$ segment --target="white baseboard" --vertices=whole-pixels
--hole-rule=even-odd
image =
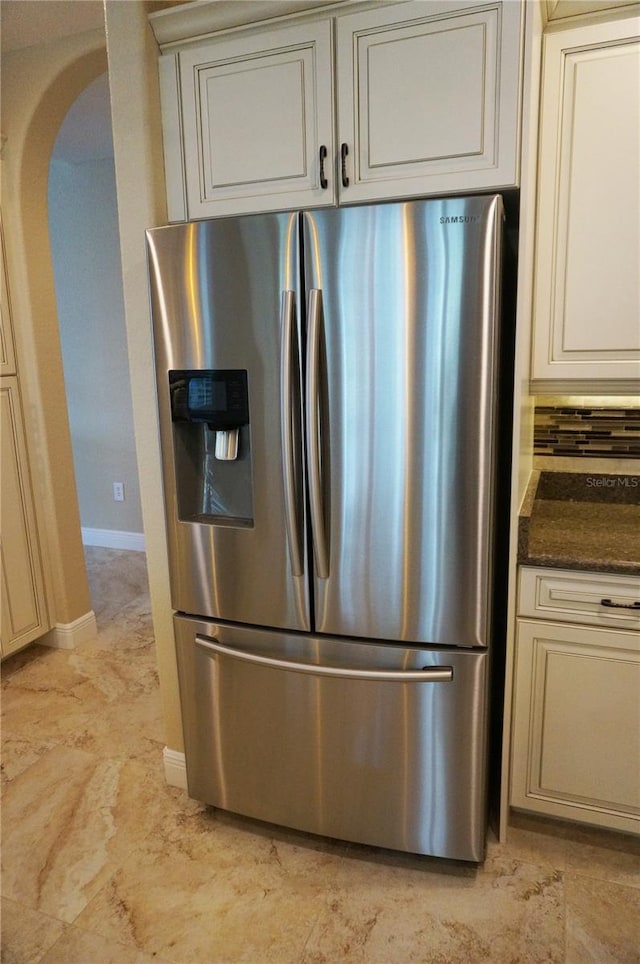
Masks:
[[[145,552],[145,538],[143,533],[104,529],[99,529],[82,527],[82,540],[84,545],[89,546],[117,549],[131,550]]]
[[[165,747],[163,751],[163,758],[165,777],[167,784],[187,791],[187,780],[185,754],[181,752]]]
[[[37,640],[41,644],[54,648],[73,649],[83,642],[93,639],[97,634],[97,627],[95,614],[92,610],[77,619],[67,624],[58,624],[51,630]]]

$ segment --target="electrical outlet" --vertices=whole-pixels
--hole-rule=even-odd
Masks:
[[[118,502],[122,502],[125,500],[124,489],[124,482],[113,482],[113,497],[114,501]]]

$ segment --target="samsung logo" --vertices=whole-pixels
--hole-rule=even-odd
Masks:
[[[478,223],[480,220],[480,216],[472,215],[465,215],[461,216],[440,216],[440,224],[465,224]]]

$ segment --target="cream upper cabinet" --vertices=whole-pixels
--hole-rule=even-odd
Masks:
[[[2,496],[0,519],[1,599],[0,643],[2,657],[6,656],[45,633],[50,627],[46,608],[40,549],[38,541],[32,492],[28,466],[23,418],[21,409],[17,376],[3,377],[0,383],[0,438],[1,448],[0,481]]]
[[[547,618],[520,618],[517,625],[512,756],[511,805],[530,811],[634,833],[640,831],[640,643],[640,577],[522,568],[520,578],[519,613]]]
[[[421,1],[369,10],[337,18],[338,139],[342,152],[347,151],[344,168],[346,185],[341,196],[345,203],[394,197],[455,193],[516,186],[518,179],[518,119],[519,115],[521,3],[488,3],[477,9],[467,3],[426,3]]]
[[[537,245],[536,249],[532,375],[535,389],[546,387],[540,382],[569,383],[568,388],[605,389],[637,390],[640,382],[640,195],[640,17],[579,25],[547,34],[544,45]]]
[[[332,50],[330,21],[274,29],[249,37],[222,38],[179,54],[179,72],[185,161],[186,207],[189,219],[290,207],[317,206],[334,203],[332,96]]]
[[[414,0],[380,5],[342,4],[331,18],[316,13],[289,26],[260,26],[166,52],[160,62],[166,176],[170,221],[223,215],[516,187],[518,171],[521,40],[523,5],[516,2],[469,0]],[[337,58],[332,61],[335,29]]]

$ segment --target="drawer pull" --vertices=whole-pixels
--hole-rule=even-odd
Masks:
[[[341,146],[341,174],[342,186],[345,188],[349,186],[350,181],[347,175],[346,170],[346,158],[349,152],[347,143],[343,143]]]
[[[601,605],[607,607],[612,608],[625,609],[637,611],[640,611],[640,601],[635,601],[629,604],[612,602],[612,600],[607,598],[601,600]]]
[[[328,186],[328,182],[324,170],[324,163],[327,156],[327,149],[325,145],[321,145],[319,153],[320,167],[320,187],[325,190]]]

